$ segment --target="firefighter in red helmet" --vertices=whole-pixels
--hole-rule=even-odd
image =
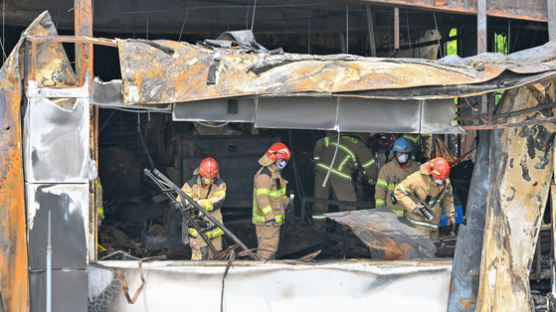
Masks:
[[[280,227],[284,220],[285,209],[289,203],[289,199],[286,195],[286,188],[288,181],[283,178],[280,171],[284,169],[291,155],[290,151],[287,146],[279,142],[275,142],[258,161],[261,167],[254,176],[253,205],[253,210],[252,221],[255,226],[258,245],[257,256],[263,260],[272,259],[277,251],[280,235]]]
[[[220,179],[219,174],[218,164],[215,159],[209,157],[202,160],[199,166],[194,172],[193,177],[183,185],[182,190],[215,218],[222,223],[223,221],[222,214],[220,210],[226,197],[226,183]],[[196,229],[189,227],[189,234],[190,238],[189,242],[192,252],[191,260],[203,260],[214,259],[215,255],[211,252],[206,243],[199,234]],[[223,230],[208,220],[204,222],[209,230],[205,234],[211,241],[217,251],[222,250],[222,240]]]
[[[442,208],[449,224],[455,225],[455,210],[454,205],[453,192],[449,177],[450,167],[445,158],[437,157],[419,166],[420,170],[410,175],[395,188],[394,194],[397,199],[405,208],[404,216],[408,221],[431,237],[433,241],[438,240],[438,226]],[[422,213],[422,202],[426,202],[431,209],[429,218]]]

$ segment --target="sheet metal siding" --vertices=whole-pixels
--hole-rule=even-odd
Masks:
[[[87,261],[86,233],[88,217],[88,198],[89,190],[87,184],[74,184],[70,185],[58,184],[26,184],[27,210],[29,249],[29,266],[34,269],[44,269],[46,265],[45,258],[47,241],[48,211],[51,211],[52,229],[51,228],[53,254],[52,259],[52,268],[57,269],[69,268],[80,269],[86,269]]]
[[[88,283],[87,285],[88,273],[86,270],[65,270],[55,269],[52,273],[52,295],[54,299],[52,303],[52,311],[61,312],[83,312],[88,311],[87,305]],[[31,311],[44,311],[46,303],[45,289],[46,283],[46,272],[43,270],[30,271],[30,289],[31,297],[30,301]]]
[[[29,288],[25,211],[24,196],[24,182],[22,140],[22,130],[20,110],[23,92],[21,80],[28,75],[23,73],[23,65],[24,59],[29,60],[29,56],[24,53],[24,39],[21,38],[0,71],[0,122],[1,126],[0,145],[0,204],[0,275],[0,290],[6,311],[29,311]],[[27,29],[23,32],[23,36],[28,35],[57,35],[50,17],[45,11],[31,23]],[[36,76],[40,78],[47,84],[53,85],[59,79],[63,81],[67,76],[63,75],[63,71],[47,77],[42,70],[38,70]],[[38,50],[42,53],[36,64],[43,64],[44,56],[51,52],[61,48],[56,45],[45,44]],[[54,58],[59,64],[63,64],[63,58]],[[24,67],[28,70],[29,66]]]
[[[450,261],[412,262],[391,262],[349,261],[341,262],[305,264],[301,263],[235,261],[232,266],[225,281],[224,298],[224,311],[330,311],[359,311],[370,308],[380,311],[446,311],[450,270],[451,265]],[[89,287],[91,298],[112,298],[104,311],[132,312],[139,311],[181,311],[185,309],[193,311],[220,311],[220,298],[223,273],[225,269],[225,262],[163,262],[147,263],[143,265],[147,282],[136,303],[131,305],[126,302],[120,290],[112,287],[117,276],[115,269],[122,268],[132,292],[140,283],[136,262],[125,262],[119,261],[96,264],[89,269],[91,283]]]
[[[459,228],[453,264],[450,291],[450,296],[448,310],[450,312],[470,312],[475,311],[479,281],[479,270],[482,250],[485,220],[486,205],[488,194],[490,178],[490,169],[494,160],[490,161],[490,143],[491,131],[481,131],[479,134],[479,142],[476,160],[470,186],[466,210],[466,216],[467,224],[461,224]]]
[[[496,160],[489,191],[489,197],[486,215],[485,231],[480,270],[480,281],[476,311],[528,311],[530,295],[529,276],[544,210],[546,205],[552,174],[553,145],[556,128],[551,122],[543,125],[527,126],[503,130],[500,140],[496,145],[496,152],[501,154]],[[540,85],[513,90],[505,94],[501,107],[501,113],[519,108],[521,109],[554,102],[556,95],[555,81],[550,81]],[[547,109],[516,117],[509,118],[507,122],[517,122],[533,118],[554,117],[554,111]]]
[[[89,179],[89,128],[88,99],[78,99],[72,104],[73,100],[69,100],[71,107],[62,107],[47,98],[39,97],[29,97],[25,116],[24,131],[25,171],[26,181],[32,183],[87,183]]]
[[[87,238],[89,214],[89,179],[95,177],[96,172],[90,162],[89,147],[89,89],[76,88],[76,78],[68,58],[61,44],[56,42],[28,44],[30,54],[26,56],[26,99],[23,138],[26,185],[28,242],[30,282],[31,311],[44,311],[44,303],[44,278],[46,247],[47,212],[52,210],[53,268],[60,284],[53,288],[53,303],[55,307],[69,311],[79,311],[86,306],[86,296],[75,294],[78,289],[84,290],[87,286],[87,275],[82,273],[86,270],[87,258]],[[57,35],[56,31],[49,15],[46,12],[39,17],[40,22],[48,31],[29,31],[29,35]]]

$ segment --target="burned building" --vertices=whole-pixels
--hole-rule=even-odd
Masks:
[[[370,307],[382,311],[420,310],[427,311],[546,311],[554,308],[554,240],[553,203],[555,75],[554,4],[543,0],[411,1],[238,1],[67,1],[3,0],[2,41],[4,63],[0,72],[1,160],[0,308],[9,311],[58,311],[241,310],[358,310]],[[394,134],[432,135],[434,154],[450,160],[459,227],[441,227],[441,239],[435,243],[386,208],[375,208],[374,181],[356,184],[356,212],[333,211],[346,203],[336,198],[315,198],[313,148],[325,130],[335,130],[366,144],[379,168],[389,160]],[[224,250],[212,261],[191,261],[186,228],[196,226],[183,221],[184,195],[176,210],[176,190],[192,177],[202,158],[217,158],[228,192],[223,206]],[[257,243],[252,219],[253,176],[260,166],[257,161],[274,141],[288,144],[293,156],[284,172],[294,207],[287,211],[276,260],[260,261],[253,253]],[[311,210],[315,203],[330,205],[325,230],[314,228]],[[417,154],[417,161],[432,157]]]

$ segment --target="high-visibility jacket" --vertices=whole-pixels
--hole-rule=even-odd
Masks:
[[[338,145],[336,136],[335,138],[326,137],[319,139],[315,145],[313,155],[316,164],[314,169],[324,171],[329,171],[334,175],[340,178],[351,182],[354,171],[359,167],[363,169],[364,176],[368,179],[371,184],[375,183],[377,175],[377,169],[376,162],[369,148],[360,140],[351,136],[341,135]],[[332,161],[336,148],[338,148],[335,160],[332,165]]]
[[[220,209],[223,205],[226,195],[226,184],[218,176],[211,184],[204,188],[201,183],[201,178],[196,171],[193,177],[183,185],[182,189],[184,193],[192,198],[202,207],[212,215],[216,219],[222,223],[223,221],[222,214]],[[216,227],[204,233],[205,235],[210,238],[216,237],[224,234],[223,230],[215,225],[212,221],[208,220],[211,228]],[[189,227],[189,234],[197,237],[198,233],[195,228]]]
[[[278,169],[273,163],[269,165],[263,165],[257,172],[254,177],[253,203],[252,218],[253,224],[262,224],[273,219],[277,224],[281,224],[284,220],[285,209],[289,203],[289,199],[286,195],[286,188],[288,181],[282,178],[280,169]],[[263,158],[267,158],[265,155]]]
[[[103,190],[102,185],[99,178],[97,178],[96,181],[96,198],[97,218],[103,220],[104,218],[103,199]]]
[[[395,187],[394,194],[399,202],[402,204],[405,209],[404,214],[405,218],[414,225],[418,227],[422,227],[428,230],[437,230],[442,208],[446,217],[450,218],[454,216],[455,212],[452,187],[449,179],[446,179],[443,185],[436,184],[426,168],[426,164],[422,164],[419,171],[413,173]],[[429,197],[429,204],[432,209],[431,213],[435,217],[429,221],[417,211],[414,210],[418,207],[417,201],[424,201]]]
[[[419,164],[413,160],[409,160],[403,169],[395,158],[382,167],[379,172],[375,189],[375,207],[387,206],[394,212],[400,216],[403,216],[404,207],[398,201],[395,205],[391,199],[394,194],[394,189],[399,183],[407,178],[411,174],[419,170]]]
[[[419,149],[421,151],[422,155],[425,159],[432,159],[432,151],[433,147],[432,134],[404,134],[401,136],[408,140],[412,143],[413,151],[412,158]]]

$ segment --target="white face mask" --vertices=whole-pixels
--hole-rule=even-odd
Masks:
[[[437,184],[441,185],[445,182],[444,181],[443,179],[436,179],[435,177],[434,182]]]
[[[207,185],[211,184],[213,181],[213,179],[212,178],[202,177],[201,176],[201,180],[202,184]]]
[[[277,159],[275,162],[276,166],[281,170],[286,167],[287,163],[287,160],[283,159]]]
[[[408,159],[409,155],[407,154],[402,154],[398,156],[397,157],[398,161],[403,164],[404,163],[408,161]]]

